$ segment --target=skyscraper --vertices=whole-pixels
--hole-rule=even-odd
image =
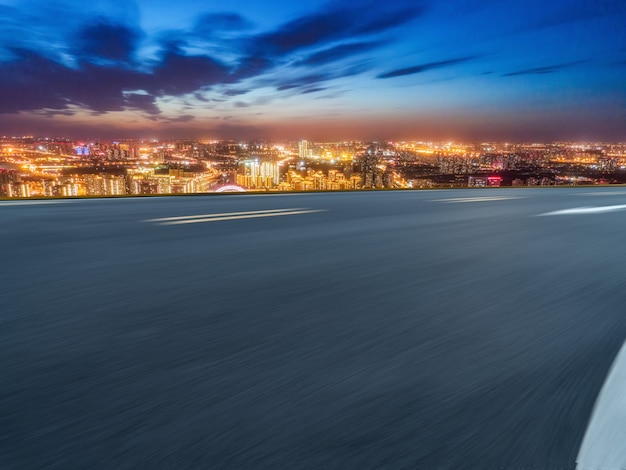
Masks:
[[[260,162],[256,160],[246,160],[240,163],[237,179],[237,184],[243,187],[254,189],[273,188],[279,184],[280,180],[280,174],[278,165],[268,162]]]
[[[309,154],[308,149],[308,141],[304,140],[303,140],[299,142],[299,156],[301,160],[308,158]]]

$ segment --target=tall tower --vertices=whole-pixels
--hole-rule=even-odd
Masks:
[[[308,142],[305,140],[303,140],[299,142],[299,156],[301,160],[308,158]]]

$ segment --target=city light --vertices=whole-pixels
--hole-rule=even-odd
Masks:
[[[97,141],[88,143],[67,139],[5,138],[0,143],[5,152],[0,160],[0,197],[9,198],[39,197],[123,196],[161,194],[195,194],[252,190],[257,191],[313,191],[474,187],[584,185],[626,183],[626,144],[590,143],[516,144],[406,141],[393,143],[354,142],[329,143],[306,140],[288,143],[209,141]]]

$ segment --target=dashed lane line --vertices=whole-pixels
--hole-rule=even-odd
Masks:
[[[490,197],[472,197],[460,198],[440,199],[434,200],[435,202],[452,203],[467,203],[482,202],[501,201],[508,200],[523,199],[523,197],[503,196],[494,196]]]
[[[579,193],[576,195],[581,196],[626,196],[626,191],[620,191],[622,192],[614,191],[609,191],[601,192],[603,191],[599,191],[597,192],[593,192]]]
[[[201,223],[216,222],[234,220],[258,218],[273,217],[296,215],[323,212],[323,210],[308,210],[304,211],[283,212],[236,216],[222,217],[217,217],[201,219],[184,220],[160,223],[159,225],[179,225]]]
[[[305,210],[305,208],[290,208],[288,209],[277,209],[253,211],[223,213],[193,215],[169,217],[165,218],[148,219],[143,222],[165,222],[185,220],[199,219],[221,217],[242,216],[258,214],[291,212]]]
[[[560,210],[539,214],[539,216],[571,215],[588,214],[593,214],[606,213],[626,210],[626,205],[613,205],[609,206],[587,207],[582,207]]]
[[[185,216],[146,220],[143,222],[152,222],[161,225],[180,225],[215,222],[235,220],[271,217],[308,214],[311,213],[323,212],[326,210],[300,209],[281,209],[277,210],[271,210],[248,212],[242,212],[215,214],[209,214]]]

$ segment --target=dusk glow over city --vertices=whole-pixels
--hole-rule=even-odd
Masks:
[[[65,136],[75,138],[114,138],[361,139],[392,139],[593,140],[618,141],[626,139],[626,27],[626,4],[622,1],[490,1],[464,0],[449,2],[403,0],[391,1],[272,1],[240,0],[228,2],[145,0],[119,2],[114,0],[84,1],[3,0],[0,6],[0,135]]]

